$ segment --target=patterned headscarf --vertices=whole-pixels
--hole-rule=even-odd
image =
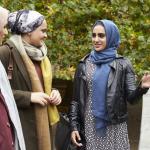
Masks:
[[[10,28],[11,32],[15,34],[19,34],[19,35],[21,34],[28,33],[33,31],[42,24],[44,20],[44,16],[37,12],[32,10],[19,10],[21,11],[14,12],[9,14],[8,21],[8,27]]]

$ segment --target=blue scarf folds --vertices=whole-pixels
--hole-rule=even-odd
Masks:
[[[107,87],[108,79],[110,71],[110,67],[109,64],[115,59],[117,51],[117,47],[119,46],[120,41],[120,37],[119,32],[117,27],[112,21],[108,20],[97,20],[100,22],[104,25],[105,30],[106,34],[106,45],[107,45],[105,49],[100,51],[97,51],[93,49],[90,54],[89,59],[93,64],[96,64],[96,68],[94,74],[93,73],[92,94],[92,113],[94,117],[95,121],[96,134],[97,133],[101,135],[101,136],[105,135],[106,131],[106,128],[108,120],[109,120],[106,108],[106,101]]]

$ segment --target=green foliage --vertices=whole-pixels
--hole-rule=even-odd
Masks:
[[[34,9],[45,15],[48,25],[48,38],[46,42],[49,50],[48,54],[54,67],[55,77],[59,78],[72,79],[77,63],[86,53],[90,52],[92,46],[91,41],[91,31],[92,25],[96,20],[105,18],[113,20],[118,26],[120,30],[121,38],[121,43],[118,54],[119,53],[128,57],[132,62],[135,70],[137,74],[141,76],[145,71],[150,70],[150,19],[150,0],[100,0],[63,0],[63,4],[56,0],[6,0],[0,3],[0,4],[6,7],[11,11],[22,9]]]

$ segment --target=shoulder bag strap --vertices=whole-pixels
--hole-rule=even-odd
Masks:
[[[12,49],[6,42],[6,45],[9,49],[9,62],[7,70],[7,75],[9,80],[13,79],[12,78],[13,66],[13,58]]]

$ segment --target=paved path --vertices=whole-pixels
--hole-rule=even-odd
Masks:
[[[140,141],[139,146],[139,150],[150,150],[150,89],[147,94],[143,96],[143,100],[142,113],[142,117],[141,128]]]

